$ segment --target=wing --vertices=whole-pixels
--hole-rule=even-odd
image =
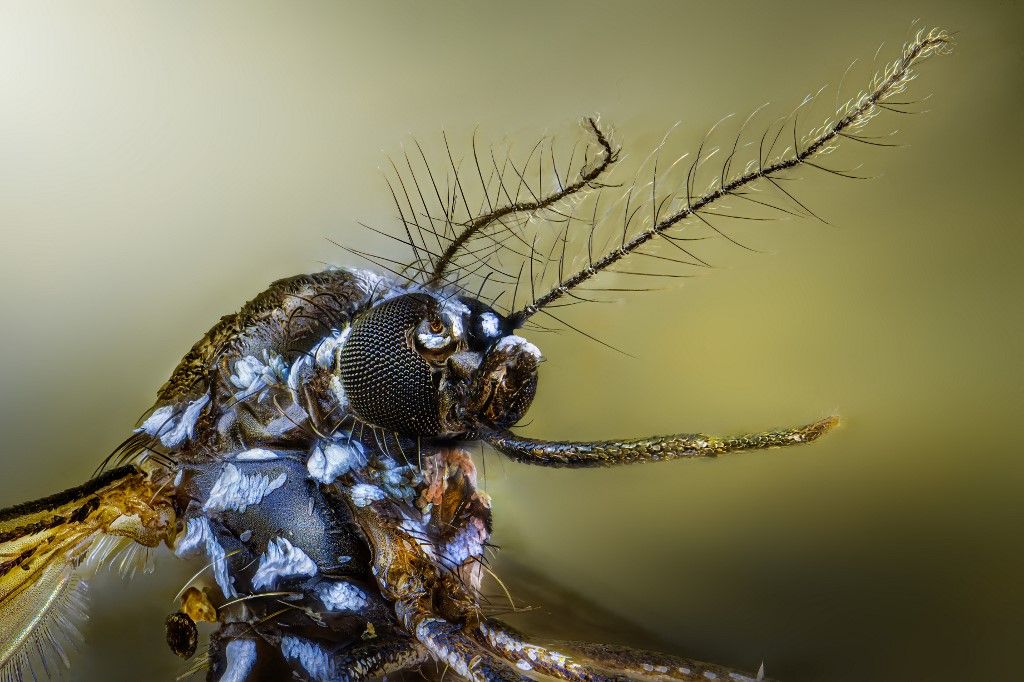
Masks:
[[[154,548],[174,531],[174,514],[166,482],[133,466],[125,466],[108,472],[82,485],[48,497],[0,511],[0,680],[19,680],[26,672],[35,677],[39,669],[48,671],[48,657],[57,656],[67,664],[62,642],[75,634],[76,622],[84,617],[83,582],[90,572],[119,551],[140,545]]]

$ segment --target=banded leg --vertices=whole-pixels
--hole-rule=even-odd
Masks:
[[[733,452],[791,446],[815,441],[838,424],[838,417],[833,416],[810,424],[794,428],[736,436],[722,437],[700,434],[680,434],[628,440],[583,442],[538,440],[518,437],[509,432],[489,432],[482,435],[483,439],[501,453],[518,462],[550,467],[579,468],[608,466],[696,457],[710,457]]]
[[[284,679],[303,679],[312,682],[356,682],[380,677],[418,666],[431,659],[426,649],[411,637],[390,635],[363,643],[342,642],[330,639],[331,633],[325,632],[325,637],[318,637],[315,631],[304,635],[278,632],[276,628],[265,633],[246,623],[228,623],[211,637],[207,681],[212,682],[269,682]],[[198,661],[189,672],[194,672],[205,664]]]
[[[374,573],[381,591],[394,605],[395,613],[405,632],[414,636],[434,660],[447,666],[463,678],[477,682],[528,682],[529,678],[491,652],[471,634],[473,625],[478,619],[476,598],[466,590],[464,584],[441,571],[417,540],[389,519],[383,517],[371,508],[354,506],[350,509],[373,549]]]
[[[411,638],[392,638],[375,641],[355,647],[332,651],[330,645],[295,635],[285,635],[281,640],[281,651],[285,659],[298,675],[314,682],[357,682],[380,677],[418,666],[431,659],[423,645]]]
[[[557,651],[529,642],[518,632],[498,620],[488,620],[481,623],[478,628],[481,639],[487,646],[521,670],[537,672],[558,679],[576,682],[603,682],[620,678],[595,671],[572,657]]]
[[[704,682],[720,680],[726,682],[756,682],[764,680],[763,668],[755,675],[749,675],[725,667],[676,656],[619,646],[579,642],[562,642],[559,646],[578,655],[581,660],[628,679],[651,680],[661,680],[670,679],[682,682]]]
[[[712,679],[730,682],[752,682],[763,679],[720,666],[669,655],[613,645],[573,642],[561,643],[557,650],[529,642],[520,633],[498,620],[489,620],[480,624],[479,632],[489,647],[523,670],[537,672],[553,678],[575,682],[604,682],[614,680],[663,680],[667,678],[684,682],[707,682]]]
[[[436,660],[445,664],[464,679],[476,682],[529,682],[531,678],[519,673],[500,658],[492,654],[466,633],[464,627],[426,613],[422,612],[412,617],[412,624],[418,640],[424,644]]]

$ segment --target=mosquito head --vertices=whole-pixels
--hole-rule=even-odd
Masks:
[[[365,423],[409,436],[440,437],[463,435],[481,428],[506,428],[519,420],[528,408],[536,390],[539,350],[526,340],[512,334],[513,326],[509,320],[479,301],[426,290],[386,298],[356,317],[341,351],[339,367],[341,382],[352,411]]]

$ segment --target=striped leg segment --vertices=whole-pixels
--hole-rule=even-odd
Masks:
[[[476,682],[526,682],[531,679],[504,662],[500,657],[489,652],[467,633],[463,627],[434,616],[422,614],[414,618],[416,636],[427,648],[435,659],[445,664],[464,679]]]
[[[295,673],[314,682],[355,682],[377,678],[425,663],[430,658],[426,650],[419,642],[410,638],[398,638],[386,639],[332,652],[330,645],[295,635],[287,635],[281,638],[281,651],[285,659],[293,668]]]
[[[417,539],[404,530],[392,520],[382,516],[371,508],[352,506],[353,515],[373,549],[374,573],[381,591],[394,605],[395,613],[404,630],[413,635],[435,661],[446,666],[463,678],[475,682],[524,682],[531,679],[488,649],[471,634],[479,618],[475,597],[457,577],[439,568]]]
[[[488,620],[479,624],[478,630],[482,641],[491,649],[523,671],[533,671],[558,679],[576,682],[603,682],[617,678],[592,669],[570,656],[555,650],[529,642],[519,633],[510,627],[496,620]]]
[[[479,632],[488,647],[523,670],[542,674],[549,677],[574,682],[604,682],[626,680],[677,680],[681,682],[705,682],[719,680],[723,682],[752,682],[763,679],[723,667],[680,657],[619,646],[577,642],[561,642],[557,650],[530,642],[509,626],[496,620],[489,620],[480,624]]]
[[[378,678],[421,665],[431,659],[425,648],[412,638],[399,635],[390,635],[364,642],[336,641],[309,634],[261,632],[246,624],[232,623],[226,625],[211,638],[207,678],[208,682],[259,682],[286,679],[299,679],[311,682],[356,682]],[[188,672],[195,672],[204,664],[200,663]]]
[[[643,680],[677,680],[681,682],[757,682],[764,679],[763,669],[752,675],[716,665],[685,658],[620,646],[578,642],[561,642],[560,647],[577,655],[578,659],[626,679]]]

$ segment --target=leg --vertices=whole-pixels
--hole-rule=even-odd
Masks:
[[[628,679],[651,680],[663,680],[667,678],[684,682],[703,682],[718,680],[730,682],[755,682],[763,679],[763,668],[754,676],[741,673],[721,666],[655,652],[631,649],[623,646],[576,642],[565,642],[561,644],[568,651],[578,654],[581,660]]]
[[[385,639],[333,652],[329,645],[295,635],[287,635],[281,638],[281,650],[286,660],[294,669],[294,673],[315,682],[355,682],[384,676],[425,663],[430,658],[423,646],[411,638],[395,638]]]
[[[465,631],[464,627],[424,613],[414,618],[416,636],[427,648],[435,659],[448,666],[463,679],[475,682],[529,682],[531,678],[525,676],[491,653]]]
[[[304,635],[272,628],[264,632],[257,623],[227,623],[211,636],[209,653],[206,661],[199,661],[190,672],[208,664],[207,679],[211,682],[268,682],[285,679],[301,679],[313,682],[356,682],[380,677],[422,664],[430,658],[423,646],[410,637],[390,634],[364,642],[332,640],[330,631],[320,637],[306,629]]]
[[[508,626],[496,620],[488,620],[479,624],[478,630],[481,640],[492,650],[524,671],[534,671],[558,679],[576,682],[602,682],[613,678],[588,668],[579,661],[559,652],[526,641],[524,637]]]
[[[519,633],[498,620],[489,620],[480,624],[479,631],[483,641],[495,652],[524,670],[531,670],[553,678],[575,682],[604,682],[610,680],[677,680],[683,682],[706,682],[710,680],[721,680],[729,682],[753,682],[764,678],[750,676],[724,667],[660,653],[632,649],[620,646],[573,642],[559,643],[559,651],[529,642]]]
[[[681,682],[707,682],[712,679],[728,682],[753,682],[764,678],[750,676],[724,667],[660,653],[632,649],[620,646],[575,642],[559,643],[559,651],[529,642],[518,632],[498,620],[487,620],[479,625],[479,633],[488,647],[521,669],[572,682],[603,682],[611,680],[677,680]]]
[[[395,613],[404,631],[415,637],[434,660],[449,667],[462,678],[476,682],[528,682],[529,678],[494,654],[471,633],[479,619],[475,597],[458,578],[438,567],[416,539],[389,519],[383,517],[371,508],[351,506],[352,513],[373,549],[374,573],[381,591],[394,605]]]

